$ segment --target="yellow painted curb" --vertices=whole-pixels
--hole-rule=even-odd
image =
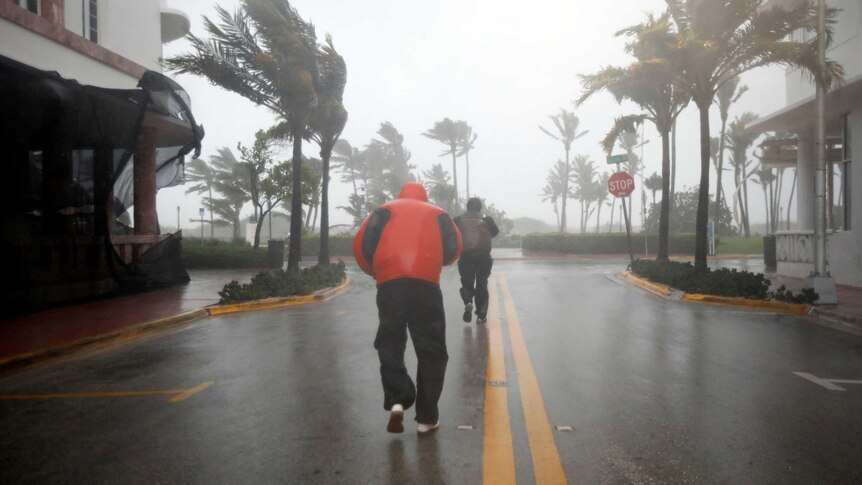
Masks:
[[[809,313],[811,306],[804,304],[798,304],[740,298],[711,295],[691,294],[686,293],[682,298],[684,301],[738,306],[755,309],[767,310],[798,315],[805,315]]]
[[[639,277],[627,271],[621,271],[619,276],[633,284],[652,293],[662,297],[670,295],[672,293],[672,289],[666,286],[654,283],[645,279]]]
[[[319,291],[309,295],[265,299],[241,303],[220,305],[209,307],[206,310],[210,316],[216,316],[236,313],[247,312],[270,309],[282,308],[324,301],[342,292],[351,285],[351,280],[348,275],[342,283],[335,287]]]
[[[114,331],[92,336],[26,353],[0,359],[0,368],[5,367],[22,365],[32,363],[46,358],[60,355],[98,344],[110,344],[130,339],[158,328],[161,329],[197,320],[209,316],[206,309],[200,308],[168,317],[130,326]]]

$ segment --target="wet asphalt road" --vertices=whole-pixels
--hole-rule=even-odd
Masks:
[[[558,457],[565,480],[583,483],[860,483],[862,472],[862,384],[839,384],[846,391],[834,391],[793,374],[801,371],[825,379],[862,379],[862,338],[815,325],[802,318],[661,300],[608,278],[620,265],[524,261],[496,261],[492,288],[496,305],[487,326],[462,324],[455,269],[445,270],[442,285],[447,304],[449,364],[441,408],[441,429],[430,436],[417,436],[410,409],[404,435],[387,434],[373,340],[377,325],[373,283],[355,272],[351,289],[328,303],[214,318],[92,354],[76,356],[0,378],[0,483],[482,483],[493,470],[506,477],[506,447],[498,438],[507,437],[517,483],[535,483]],[[500,377],[485,383],[489,359],[505,369]],[[488,407],[507,409],[509,419],[499,419]],[[408,349],[408,368],[416,369],[412,351]]]

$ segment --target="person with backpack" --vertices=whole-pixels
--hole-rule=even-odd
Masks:
[[[439,281],[442,266],[454,263],[462,249],[461,237],[451,218],[444,210],[429,203],[425,189],[420,183],[410,182],[403,186],[397,199],[383,204],[364,221],[353,241],[353,253],[361,269],[376,280],[379,324],[374,346],[378,353],[384,396],[384,409],[390,412],[387,432],[403,433],[403,414],[415,401],[417,430],[421,435],[439,428],[438,402],[442,391],[448,358],[445,330],[445,313]],[[405,366],[404,357],[408,329],[414,345],[418,366],[415,386]]]
[[[493,262],[491,255],[492,239],[499,233],[499,229],[494,220],[489,216],[481,216],[482,202],[479,198],[470,198],[467,203],[465,213],[453,219],[461,234],[463,247],[458,266],[461,282],[460,295],[465,305],[463,320],[468,323],[472,320],[472,312],[475,304],[475,312],[477,316],[477,325],[487,322],[487,316],[489,296],[488,289],[488,279],[491,273]]]

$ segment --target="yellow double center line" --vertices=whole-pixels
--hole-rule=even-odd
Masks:
[[[488,317],[489,347],[486,375],[483,464],[483,484],[515,484],[516,480],[510,418],[508,413],[507,392],[508,388],[506,374],[502,325],[499,312],[499,301],[497,293],[497,279],[499,279],[514,360],[536,484],[563,484],[567,482],[545,408],[541,392],[521,329],[520,323],[505,276],[501,275],[494,278],[491,285]]]

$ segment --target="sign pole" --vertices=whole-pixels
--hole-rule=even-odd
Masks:
[[[627,236],[628,248],[630,256],[630,264],[633,264],[634,260],[632,247],[631,236],[630,224],[628,212],[626,206],[625,197],[621,198],[622,202],[622,206],[625,220],[626,232]]]

